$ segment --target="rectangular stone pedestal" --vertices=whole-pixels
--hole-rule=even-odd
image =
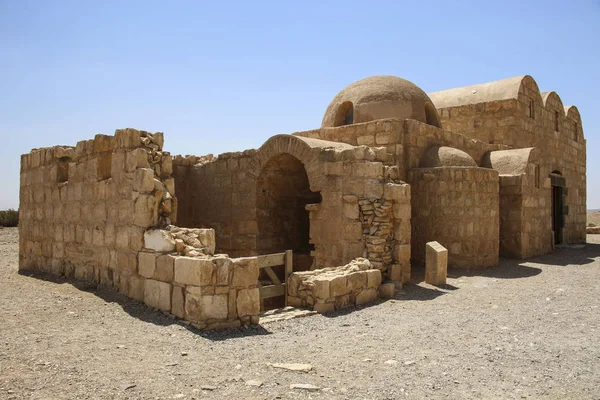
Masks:
[[[437,242],[433,241],[426,244],[426,255],[425,278],[426,283],[437,286],[446,284],[447,272],[448,253],[447,249]]]

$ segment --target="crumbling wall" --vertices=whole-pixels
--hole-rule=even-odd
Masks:
[[[309,254],[313,258],[312,269],[342,265],[358,257],[373,257],[372,261],[381,268],[387,278],[406,282],[410,277],[410,193],[408,186],[399,180],[398,168],[391,166],[386,147],[355,146],[318,140],[298,138],[290,135],[278,135],[268,140],[258,151],[250,150],[240,153],[229,153],[215,157],[174,157],[174,173],[179,194],[185,193],[185,198],[180,199],[180,224],[184,226],[216,228],[217,251],[236,256],[241,255],[266,254],[286,250],[273,237],[271,230],[280,227],[267,223],[260,223],[261,218],[281,214],[264,208],[269,198],[276,199],[271,206],[294,207],[301,205],[309,212],[309,243],[315,247]],[[269,187],[267,176],[281,175],[282,164],[289,164],[294,159],[305,170],[309,188],[300,185],[305,197],[304,203],[285,201],[270,191],[279,190],[277,185]],[[360,206],[374,205],[373,218],[364,217],[371,211],[364,209],[361,217]],[[295,260],[300,259],[299,254],[295,252]]]
[[[420,264],[424,264],[426,242],[437,241],[449,250],[448,266],[469,269],[482,268],[497,265],[499,260],[499,192],[497,171],[485,168],[457,167],[442,167],[438,168],[422,168],[410,170],[410,178],[412,197],[412,260]]]
[[[97,135],[94,139],[78,142],[75,147],[59,146],[34,150],[21,158],[20,219],[20,270],[39,270],[116,287],[126,294],[135,291],[139,284],[137,277],[137,252],[143,248],[143,232],[150,227],[169,224],[175,219],[177,203],[174,194],[174,183],[171,177],[171,155],[162,151],[163,133],[153,134],[132,129],[116,130],[115,136]]]
[[[174,176],[179,198],[178,225],[185,227],[209,227],[215,230],[218,251],[233,256],[245,256],[258,254],[256,241],[258,230],[256,219],[256,179],[248,175],[250,160],[256,150],[248,150],[240,153],[225,153],[215,157],[211,155],[201,157],[191,156],[176,156],[173,160]]]
[[[296,272],[291,275],[288,282],[288,305],[313,309],[320,313],[325,313],[355,305],[365,304],[379,298],[378,289],[382,282],[382,275],[380,270],[375,268],[367,259],[359,258],[343,266],[327,268],[301,272]]]
[[[225,255],[214,256],[215,240],[214,230],[190,230],[172,226],[177,212],[171,156],[162,150],[163,135],[128,129],[116,131],[115,136],[98,135],[92,140],[78,142],[76,147],[59,146],[35,150],[22,156],[21,169],[20,220],[20,269],[41,271],[115,288],[132,298],[190,321],[198,328],[220,328],[258,322],[260,307],[257,285],[258,271],[256,258],[232,259]]]
[[[172,251],[159,251],[147,248],[138,253],[140,279],[143,283],[143,289],[138,293],[139,299],[148,305],[189,321],[198,329],[211,329],[235,327],[252,323],[259,323],[260,295],[257,287],[258,277],[258,265],[256,257],[231,259],[225,255],[215,255],[181,256]]]

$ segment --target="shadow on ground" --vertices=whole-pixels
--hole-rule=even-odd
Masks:
[[[116,291],[88,283],[70,280],[52,275],[28,271],[18,272],[23,275],[33,277],[58,284],[69,284],[80,290],[89,292],[97,296],[106,302],[119,304],[123,310],[133,317],[152,324],[163,326],[177,324],[208,340],[219,341],[244,337],[271,334],[271,332],[259,325],[255,325],[248,327],[208,331],[201,331],[184,322],[172,316],[159,312]],[[569,265],[585,265],[593,262],[595,258],[600,257],[600,244],[589,243],[582,245],[559,247],[552,253],[526,260],[501,259],[498,266],[486,269],[476,270],[449,269],[447,277],[454,278],[476,276],[505,279],[516,279],[532,277],[542,273],[541,269],[526,264],[541,264],[549,266],[562,267]],[[437,287],[431,286],[423,286],[425,273],[424,266],[413,266],[412,271],[411,282],[395,295],[395,300],[404,300],[429,301],[459,288],[448,284]],[[329,318],[336,318],[366,307],[385,302],[387,300],[377,300],[376,302],[363,306],[347,308],[323,315]]]
[[[43,280],[57,284],[67,284],[72,286],[79,290],[91,293],[108,303],[116,303],[127,313],[133,317],[149,323],[160,326],[178,325],[208,340],[217,341],[253,336],[267,335],[272,333],[260,325],[252,325],[247,327],[233,328],[217,330],[205,331],[197,329],[182,320],[178,319],[174,316],[159,311],[151,308],[116,291],[85,282],[68,279],[63,276],[59,276],[31,271],[19,271],[19,274]]]

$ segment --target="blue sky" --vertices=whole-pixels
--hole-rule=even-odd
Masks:
[[[35,147],[69,144],[126,127],[165,132],[165,149],[174,154],[213,154],[259,147],[271,135],[318,128],[326,106],[337,92],[354,81],[373,75],[396,75],[412,81],[428,92],[527,74],[534,76],[542,91],[557,91],[566,105],[575,104],[581,112],[588,149],[588,208],[600,208],[600,140],[597,133],[600,126],[600,1],[472,1],[408,2],[396,1],[187,1],[52,1],[0,0],[0,185],[0,209],[18,207],[19,155]]]

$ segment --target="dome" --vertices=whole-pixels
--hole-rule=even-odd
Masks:
[[[388,118],[413,119],[441,128],[440,120],[436,109],[427,94],[412,82],[393,76],[373,76],[356,82],[346,87],[334,97],[327,109],[322,122],[322,127],[334,127]]]
[[[420,168],[444,167],[448,166],[469,167],[477,167],[477,165],[473,158],[465,152],[455,148],[442,146],[435,146],[427,149],[420,163]]]

